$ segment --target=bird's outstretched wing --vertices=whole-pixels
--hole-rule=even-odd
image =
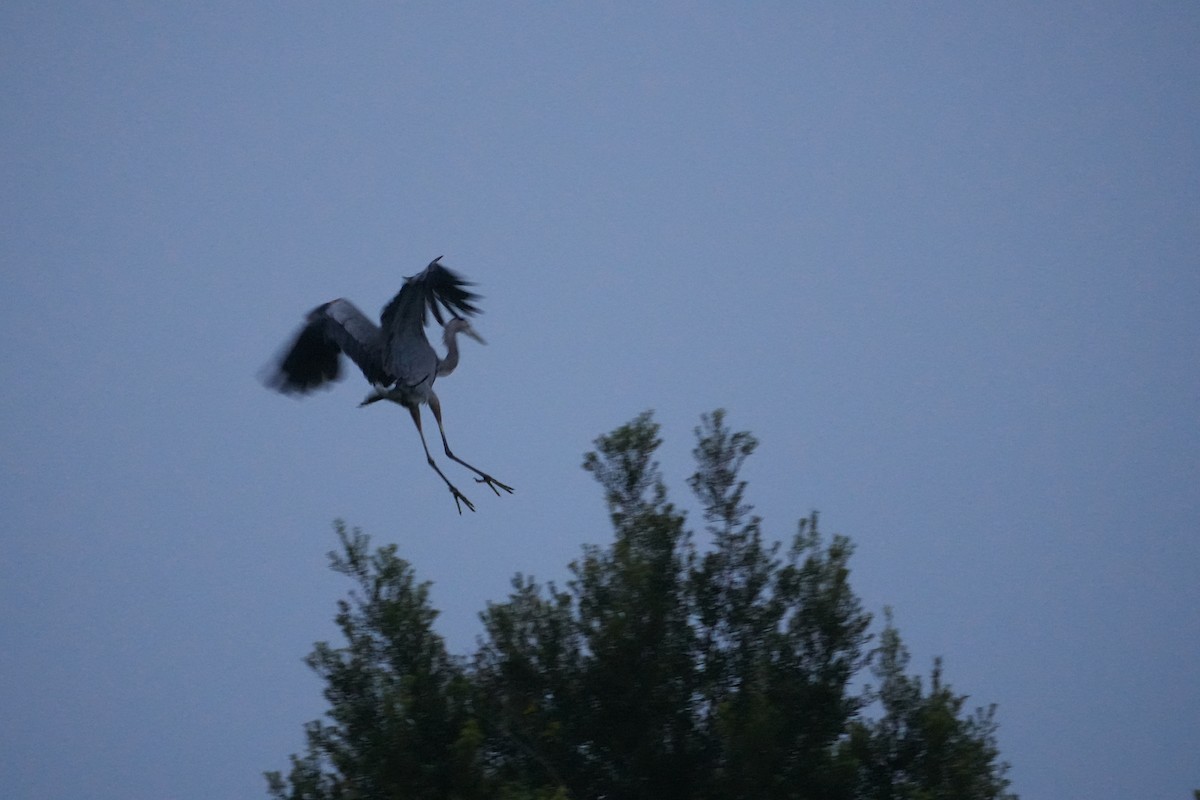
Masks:
[[[340,378],[340,354],[344,353],[356,363],[370,382],[387,385],[395,380],[384,368],[382,354],[383,339],[380,329],[352,304],[344,299],[338,299],[318,307],[312,311],[290,347],[279,358],[277,367],[264,380],[270,387],[287,394],[306,393]]]

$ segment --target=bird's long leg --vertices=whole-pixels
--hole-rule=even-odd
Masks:
[[[475,508],[471,501],[456,488],[441,471],[430,454],[423,433],[419,405],[411,405],[409,409],[415,425],[418,431],[428,464],[442,479],[446,484],[454,497],[459,514],[463,513],[461,503],[466,505],[468,509],[474,512]]]
[[[510,493],[514,492],[512,488],[454,455],[449,447],[442,421],[440,402],[436,395],[431,391],[429,395],[428,402],[436,420],[447,457],[462,465],[480,476],[475,481],[486,483],[496,495],[501,496],[498,488]]]

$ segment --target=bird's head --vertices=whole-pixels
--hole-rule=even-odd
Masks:
[[[456,317],[447,322],[444,328],[444,339],[448,342],[456,334],[461,333],[473,339],[481,344],[487,345],[485,341],[473,328],[467,319]]]

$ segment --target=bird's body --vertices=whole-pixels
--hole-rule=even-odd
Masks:
[[[343,352],[355,362],[375,388],[361,406],[387,399],[408,408],[417,427],[430,466],[441,476],[456,500],[474,511],[474,505],[446,478],[429,454],[421,426],[420,405],[428,404],[435,416],[447,456],[476,473],[498,496],[500,488],[510,493],[512,489],[456,457],[449,448],[442,425],[440,403],[432,388],[437,377],[450,374],[459,362],[456,334],[462,333],[484,343],[461,314],[478,314],[473,302],[478,297],[464,287],[470,285],[440,263],[440,256],[419,274],[406,279],[404,287],[383,310],[379,327],[345,298],[323,304],[309,313],[305,324],[266,382],[273,388],[287,394],[304,394],[339,379]],[[441,359],[424,334],[428,310],[444,327],[443,338],[448,353]],[[441,315],[443,306],[452,318],[446,323]]]
[[[457,334],[463,333],[484,344],[483,340],[464,320],[455,318],[449,321],[444,327],[443,340],[447,350],[447,357],[441,358],[422,336],[425,348],[414,347],[411,356],[405,360],[396,371],[401,377],[397,377],[393,385],[376,384],[374,393],[364,400],[363,405],[380,400],[390,400],[407,407],[429,403],[433,385],[437,378],[449,375],[457,366],[459,359]]]

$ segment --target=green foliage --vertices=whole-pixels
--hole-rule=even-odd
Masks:
[[[936,661],[928,690],[907,672],[909,656],[889,615],[873,651],[870,617],[849,584],[850,540],[821,535],[816,514],[802,521],[788,543],[766,542],[739,472],[758,444],[749,433],[730,431],[720,410],[703,416],[696,431],[695,472],[688,481],[704,515],[706,547],[699,547],[683,513],[671,504],[654,455],[662,441],[649,412],[597,439],[582,463],[602,487],[615,532],[609,546],[585,546],[564,589],[518,574],[506,601],[492,604],[481,614],[485,633],[469,665],[450,658],[432,628],[436,615],[409,565],[389,545],[371,553],[367,537],[337,524],[341,552],[331,554],[331,566],[356,584],[336,617],[346,645],[317,644],[307,663],[327,682],[328,719],[307,725],[307,753],[293,757],[290,774],[268,773],[270,793],[277,799],[506,797],[512,800],[565,800],[569,798],[820,798],[858,800],[1010,797],[996,745],[994,707],[964,716],[965,699],[943,685],[941,663]],[[880,685],[856,692],[852,682],[868,667]]]
[[[966,696],[956,695],[942,681],[942,660],[935,659],[928,694],[924,691],[921,679],[906,674],[910,656],[893,624],[889,611],[873,670],[880,683],[876,696],[884,710],[881,719],[855,721],[845,748],[858,767],[858,796],[875,800],[977,800],[1016,797],[1007,793],[1006,764],[997,761],[999,754],[996,738],[995,706],[977,709],[971,716],[961,716]]]
[[[369,538],[356,529],[351,535],[340,521],[335,526],[342,550],[329,554],[332,569],[352,579],[356,586],[347,600],[339,601],[336,621],[347,643],[337,649],[319,641],[305,663],[325,680],[329,722],[313,721],[306,726],[307,754],[292,758],[292,767],[286,782],[280,773],[267,773],[270,792],[277,800],[309,798],[436,798],[481,796],[477,754],[480,743],[478,724],[468,708],[471,683],[446,653],[442,639],[431,628],[437,613],[428,604],[428,584],[416,582],[411,565],[396,556],[394,544],[369,552]]]

